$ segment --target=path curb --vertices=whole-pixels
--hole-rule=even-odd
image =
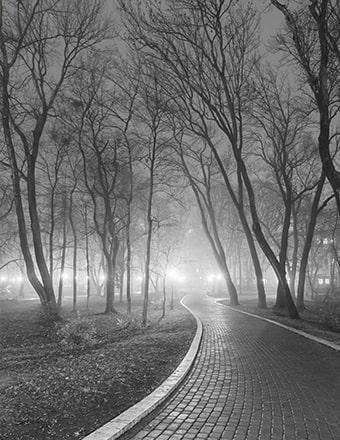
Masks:
[[[322,344],[335,350],[340,352],[340,345],[326,340],[297,329],[288,326],[279,322],[248,312],[240,310],[228,305],[222,303],[221,300],[214,301],[219,305],[230,308],[231,310],[260,319],[269,323],[276,325],[294,333],[318,343]]]
[[[185,296],[181,301],[181,305],[187,309],[192,314],[196,320],[197,326],[197,330],[189,349],[183,360],[173,373],[157,388],[150,394],[125,411],[90,434],[83,438],[83,440],[113,440],[117,439],[133,427],[153,411],[171,395],[180,385],[188,374],[197,355],[199,347],[201,342],[203,330],[201,321],[196,314],[191,311],[189,307],[184,304]]]

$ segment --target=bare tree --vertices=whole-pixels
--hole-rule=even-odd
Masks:
[[[67,113],[70,119],[64,121],[76,134],[74,142],[82,157],[83,171],[83,184],[91,200],[93,216],[93,222],[96,233],[99,237],[105,262],[105,273],[106,313],[115,313],[114,301],[117,273],[117,259],[126,228],[126,222],[128,206],[126,202],[131,192],[130,159],[127,153],[128,147],[124,133],[132,115],[120,107],[122,100],[121,91],[109,77],[113,72],[114,59],[111,53],[98,53],[92,60],[88,59],[79,72],[69,91],[68,106]]]
[[[267,231],[271,229],[267,219],[272,219],[274,227],[271,232],[278,249],[280,263],[290,274],[291,291],[294,292],[298,245],[297,240],[297,226],[298,208],[303,197],[314,190],[320,179],[320,174],[316,172],[316,152],[309,143],[310,137],[307,131],[311,125],[309,117],[308,105],[292,88],[285,74],[259,66],[254,84],[256,98],[253,103],[252,112],[255,123],[253,137],[258,140],[259,150],[258,155],[264,164],[257,173],[262,186],[262,205],[266,205],[266,200],[270,201],[263,217],[263,222]],[[285,296],[281,285],[279,283],[275,308],[285,308]],[[294,239],[295,246],[293,252],[292,265],[289,264],[290,235]],[[292,227],[296,232],[291,234]]]
[[[52,281],[44,254],[36,189],[36,166],[40,151],[41,143],[58,96],[65,82],[75,71],[77,59],[81,53],[87,51],[108,36],[108,21],[103,18],[103,2],[98,0],[92,1],[86,0],[58,1],[26,0],[19,2],[11,1],[0,2],[0,43],[1,115],[11,173],[20,241],[29,280],[37,293],[45,311],[53,318],[58,318],[58,314]],[[25,210],[25,202],[29,208],[27,217]],[[31,240],[34,253],[31,250]]]
[[[125,185],[124,199],[126,203],[125,237],[126,251],[125,265],[126,269],[126,288],[127,310],[129,315],[131,312],[132,301],[131,298],[132,272],[131,268],[132,260],[132,250],[131,229],[135,182],[134,169],[134,163],[136,159],[136,151],[138,151],[138,138],[134,133],[139,130],[134,126],[136,123],[134,116],[136,103],[140,80],[140,69],[135,66],[130,64],[128,60],[117,58],[116,65],[112,70],[110,75],[110,79],[116,92],[116,100],[115,105],[110,108],[113,117],[118,121],[117,128],[121,134],[121,140],[122,146],[126,160],[125,177]],[[123,262],[122,273],[122,278],[124,273],[124,264]],[[121,281],[121,295],[122,293],[123,284]]]
[[[227,262],[226,254],[222,242],[216,212],[216,205],[213,200],[214,184],[214,177],[216,180],[216,165],[210,149],[204,144],[199,150],[196,145],[198,140],[193,141],[196,148],[192,149],[188,146],[185,148],[186,154],[184,154],[183,141],[183,137],[174,132],[174,137],[177,141],[179,145],[178,152],[180,156],[184,172],[188,179],[199,209],[201,215],[203,228],[210,244],[217,263],[225,280],[231,304],[238,305],[238,298],[237,291],[231,277],[230,271]]]
[[[152,0],[143,11],[130,5],[119,3],[127,18],[131,35],[146,48],[145,57],[153,57],[154,63],[162,67],[159,80],[169,95],[182,102],[177,111],[180,118],[185,118],[194,132],[205,140],[212,150],[232,199],[237,208],[250,243],[252,235],[247,221],[245,197],[246,197],[252,221],[253,231],[261,248],[267,257],[284,289],[286,305],[290,317],[299,318],[285,275],[285,271],[266,239],[262,229],[256,206],[256,199],[246,161],[247,156],[244,147],[245,125],[249,108],[251,85],[249,81],[256,59],[256,40],[258,21],[254,10],[249,6],[245,7],[233,1],[219,1],[212,4],[194,0],[188,1],[176,0],[176,6],[171,10],[178,11],[170,14],[167,9]],[[225,172],[218,146],[214,141],[213,133],[217,133],[224,142],[225,147],[230,149],[233,155],[237,172],[237,194],[234,190]],[[258,278],[259,293],[264,297],[263,280]],[[257,249],[252,245],[252,257]]]
[[[281,11],[285,18],[287,26],[286,32],[282,32],[277,38],[278,43],[280,48],[290,55],[300,68],[302,76],[302,81],[306,81],[312,93],[314,103],[319,116],[319,131],[318,144],[320,157],[325,174],[333,190],[337,204],[337,209],[340,214],[340,174],[332,148],[332,143],[338,136],[337,127],[333,128],[338,113],[339,87],[339,70],[340,66],[339,45],[340,37],[339,33],[340,17],[339,3],[334,0],[312,0],[296,8],[292,9],[276,0],[271,0],[271,4]]]
[[[44,197],[49,208],[49,213],[45,228],[47,236],[48,246],[49,272],[53,283],[53,279],[55,268],[55,235],[57,231],[58,223],[57,219],[58,197],[60,192],[62,169],[65,157],[66,148],[68,141],[67,137],[61,138],[57,132],[53,130],[51,132],[51,139],[54,149],[50,148],[50,145],[43,145],[41,149],[41,155],[40,160],[37,165],[37,168],[42,176],[40,184],[44,186]]]
[[[146,206],[146,244],[145,255],[143,301],[142,323],[145,327],[147,321],[149,298],[151,253],[153,232],[158,228],[157,219],[154,215],[154,204],[155,194],[159,189],[159,185],[167,178],[166,166],[162,166],[162,158],[164,161],[164,153],[169,143],[169,138],[165,121],[165,115],[166,109],[163,96],[160,85],[154,72],[147,65],[143,77],[143,82],[140,88],[139,93],[138,120],[145,128],[143,139],[144,149],[143,160],[148,174],[146,182],[147,189]]]

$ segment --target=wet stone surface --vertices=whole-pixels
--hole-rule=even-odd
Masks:
[[[217,304],[210,297],[199,296],[187,298],[186,303],[203,321],[203,337],[200,349],[192,370],[180,388],[168,402],[121,439],[129,439],[186,440],[194,439],[257,440],[336,440],[340,439],[340,353],[267,322],[237,312]]]

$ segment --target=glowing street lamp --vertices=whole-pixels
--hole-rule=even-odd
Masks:
[[[223,275],[219,272],[217,273],[213,273],[208,275],[207,280],[210,285],[211,294],[212,293],[213,293],[218,289],[219,283],[222,279],[223,281]]]
[[[178,270],[175,268],[169,268],[167,272],[168,276],[173,280],[176,280],[178,278],[179,274]]]

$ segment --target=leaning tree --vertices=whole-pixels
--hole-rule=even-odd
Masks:
[[[195,134],[201,137],[210,147],[218,164],[226,186],[240,216],[241,221],[246,233],[253,259],[258,256],[248,219],[251,218],[253,233],[266,256],[283,288],[287,308],[290,316],[294,318],[300,317],[292,299],[284,268],[280,263],[263,232],[257,210],[255,193],[247,163],[246,138],[246,131],[251,100],[251,75],[257,60],[256,53],[258,30],[258,18],[253,8],[249,5],[245,6],[232,0],[228,1],[206,2],[195,0],[186,1],[179,0],[161,3],[150,0],[144,7],[128,5],[122,1],[118,1],[125,14],[130,37],[137,48],[144,52],[145,57],[159,67],[160,74],[159,79],[163,88],[178,106],[180,119],[184,117]],[[218,133],[225,149],[231,151],[237,175],[236,181],[232,182],[228,179],[220,152],[221,142],[215,143],[213,133]],[[257,275],[257,279],[259,294],[265,299],[262,276]],[[257,265],[257,274],[261,273],[260,264]]]
[[[108,19],[104,17],[104,2],[100,0],[63,0],[59,1],[47,0],[24,0],[19,2],[10,0],[0,3],[0,45],[1,115],[9,165],[11,169],[12,183],[21,248],[25,262],[28,278],[40,298],[44,311],[57,318],[58,314],[51,276],[46,260],[41,232],[41,223],[37,193],[36,168],[41,146],[50,120],[54,115],[54,105],[64,85],[77,69],[77,60],[81,54],[92,49],[109,35]]]

